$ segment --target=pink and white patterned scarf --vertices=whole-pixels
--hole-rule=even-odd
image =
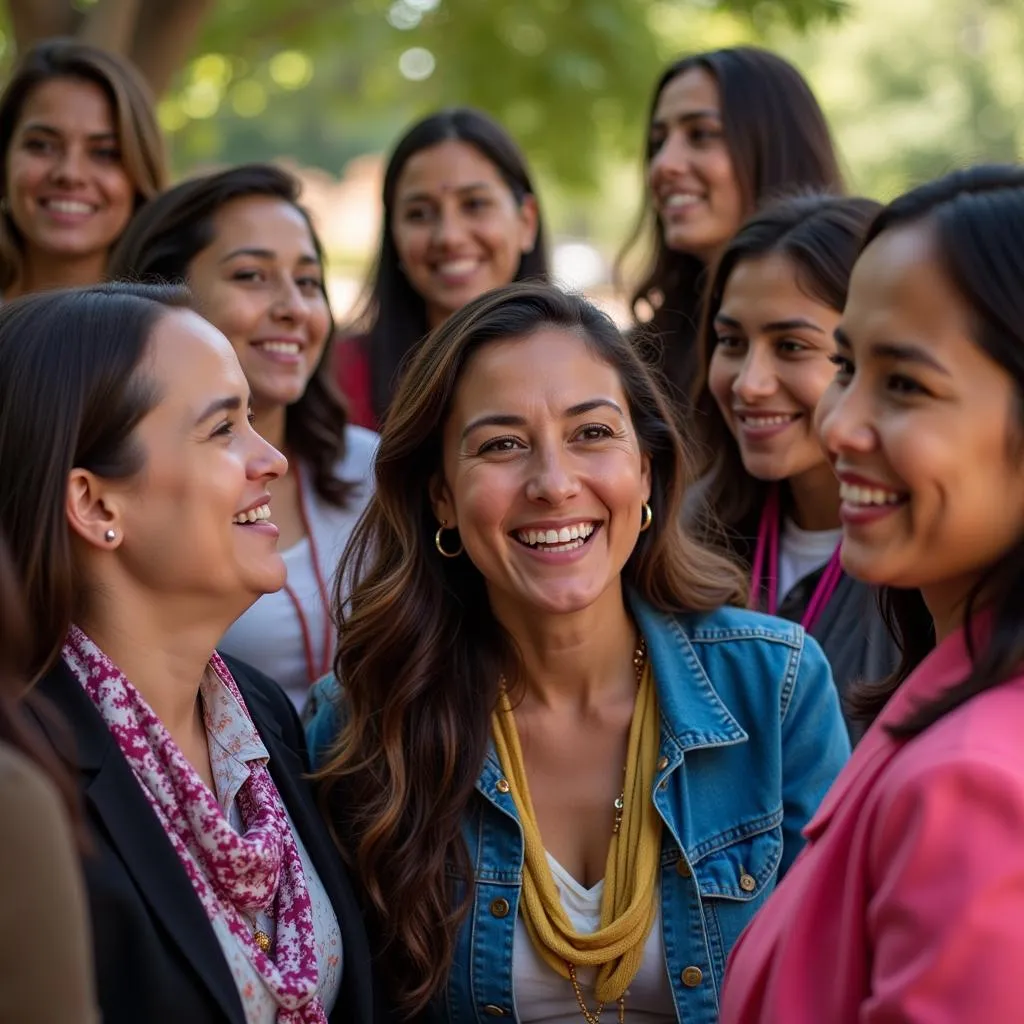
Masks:
[[[72,626],[61,654],[104,719],[174,847],[211,922],[220,916],[247,952],[247,956],[279,1006],[279,1024],[326,1024],[327,1018],[317,994],[318,970],[312,908],[296,843],[279,794],[264,761],[249,762],[250,776],[236,795],[245,833],[239,836],[219,806],[216,797],[188,761],[145,700],[124,675],[79,628]],[[262,953],[242,913],[267,912],[275,921],[276,937],[272,954]],[[248,716],[243,699],[226,665],[215,652],[209,665]]]

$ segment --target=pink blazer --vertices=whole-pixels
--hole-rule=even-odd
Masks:
[[[903,719],[909,709],[965,677],[970,667],[962,632],[948,637],[901,687],[863,739],[804,831],[810,841],[765,906],[742,934],[730,959],[723,990],[721,1024],[1010,1024],[1024,1020],[1024,670],[1010,682],[977,696],[911,741],[896,741],[881,727]]]

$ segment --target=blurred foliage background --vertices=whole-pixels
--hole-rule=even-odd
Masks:
[[[1024,148],[1024,0],[73,0],[8,0],[0,27],[0,57],[9,64],[19,39],[73,32],[133,54],[161,94],[160,114],[179,174],[246,159],[283,159],[306,172],[310,201],[322,223],[338,272],[357,279],[372,249],[381,158],[407,122],[442,105],[471,104],[489,111],[509,127],[538,171],[543,208],[554,232],[581,260],[583,243],[606,264],[629,231],[641,200],[640,154],[652,84],[667,61],[685,52],[744,42],[769,46],[793,60],[807,74],[830,118],[855,190],[882,199],[952,167],[981,159],[1016,160]]]

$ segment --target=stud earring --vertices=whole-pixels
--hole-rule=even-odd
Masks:
[[[104,535],[105,540],[109,543],[113,543],[116,539],[116,532],[112,529],[108,529]]]

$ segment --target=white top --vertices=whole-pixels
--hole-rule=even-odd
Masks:
[[[785,518],[780,536],[777,595],[780,603],[798,582],[827,564],[842,539],[842,529],[811,531],[801,529],[791,519]]]
[[[513,955],[513,980],[515,1012],[521,1024],[580,1024],[582,1015],[570,981],[561,977],[544,962],[534,948],[520,916],[516,922]],[[666,966],[659,891],[656,892],[657,914],[646,944],[640,969],[625,996],[625,1016],[627,1021],[644,1021],[650,1024],[675,1024],[677,1018]],[[588,890],[580,884],[548,853],[547,858],[562,905],[574,928],[583,934],[596,932],[600,922],[600,907],[604,884],[603,880]],[[579,968],[577,978],[589,1010],[593,1012],[598,1007],[593,991],[596,968]],[[609,1005],[602,1016],[617,1021],[617,1007]]]
[[[276,593],[264,595],[231,626],[218,646],[220,650],[247,662],[279,683],[301,713],[312,680],[307,679],[307,663],[301,625],[291,598],[284,588]],[[347,508],[340,509],[325,502],[314,490],[310,472],[305,466],[299,478],[310,530],[315,538],[321,571],[330,596],[339,560],[352,531],[372,492],[372,474],[378,436],[365,428],[350,425],[346,429],[346,455],[334,471],[339,478],[362,485],[351,497]],[[324,664],[325,623],[330,612],[323,605],[312,564],[309,539],[304,539],[281,553],[287,569],[287,582],[301,604],[309,632],[315,664]]]

